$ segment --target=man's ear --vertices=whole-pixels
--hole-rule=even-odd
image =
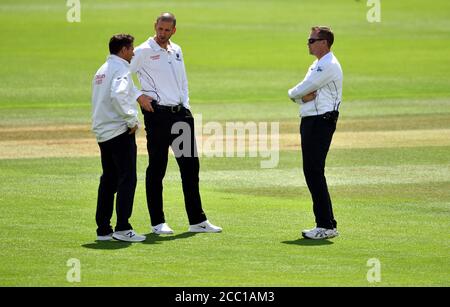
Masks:
[[[176,27],[174,27],[172,31],[173,31],[172,34],[172,35],[176,33]]]
[[[126,52],[127,47],[125,46],[123,46],[119,52],[118,55],[124,55]]]

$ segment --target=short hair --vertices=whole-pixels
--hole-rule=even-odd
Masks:
[[[118,54],[123,47],[127,47],[128,48],[132,45],[134,41],[134,37],[128,34],[117,34],[113,36],[112,36],[109,42],[109,48],[110,54]]]
[[[314,26],[310,29],[313,31],[318,31],[318,34],[319,38],[324,39],[327,41],[328,47],[329,49],[333,45],[334,39],[334,35],[330,27],[324,26]]]
[[[165,12],[160,14],[157,19],[156,22],[157,24],[160,21],[168,22],[172,22],[174,27],[176,26],[176,19],[175,15],[169,12]]]

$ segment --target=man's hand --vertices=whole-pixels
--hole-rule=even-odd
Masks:
[[[153,98],[143,94],[144,95],[139,96],[137,100],[140,106],[146,111],[150,112],[154,112],[153,108],[151,104],[151,102],[153,99]]]
[[[138,129],[138,125],[137,124],[132,128],[130,128],[129,133],[129,135],[131,135],[135,133]]]
[[[316,97],[317,91],[313,91],[315,92],[312,92],[302,97],[302,99],[303,103],[304,103],[314,100]]]

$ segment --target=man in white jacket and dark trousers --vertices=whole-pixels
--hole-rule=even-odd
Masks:
[[[128,221],[131,216],[137,179],[136,172],[136,158],[137,152],[136,147],[135,134],[139,124],[137,114],[136,99],[144,108],[151,109],[151,98],[143,94],[135,88],[129,69],[129,63],[134,54],[133,36],[125,34],[119,34],[112,37],[109,43],[110,54],[106,61],[96,73],[92,83],[92,129],[96,136],[100,148],[103,173],[100,179],[96,212],[97,234],[97,240],[103,241],[113,239],[130,242],[137,242],[145,240],[145,236],[136,234]],[[117,192],[116,203],[117,224],[114,233],[110,224],[114,206],[114,196]]]
[[[155,35],[136,48],[136,54],[131,63],[131,71],[136,72],[143,91],[156,99],[152,103],[155,112],[149,112],[143,107],[143,112],[147,137],[147,146],[149,157],[149,163],[146,173],[146,191],[148,208],[151,219],[151,231],[156,234],[172,234],[173,231],[166,222],[163,207],[163,182],[168,162],[168,151],[170,146],[175,155],[180,171],[186,211],[188,215],[190,232],[221,232],[222,228],[214,225],[209,222],[203,210],[199,188],[199,170],[200,166],[197,154],[194,130],[194,119],[190,110],[188,87],[183,54],[180,46],[169,40],[176,31],[176,20],[174,15],[170,13],[162,13],[157,19],[154,25]],[[181,143],[176,142],[183,139]]]
[[[303,237],[310,239],[326,239],[338,236],[336,221],[333,212],[331,199],[328,190],[325,175],[325,161],[337,123],[339,106],[342,98],[342,91],[343,73],[339,62],[330,49],[334,41],[334,35],[329,27],[314,26],[311,31],[308,41],[309,52],[317,58],[310,67],[303,81],[287,92],[290,98],[301,105],[301,121],[300,128],[303,163],[303,170],[307,185],[311,193],[316,223],[316,227],[302,232]]]

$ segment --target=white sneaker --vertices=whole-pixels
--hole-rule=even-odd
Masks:
[[[312,232],[310,231],[315,230],[313,229],[315,228],[311,229],[302,230],[302,235],[308,232]],[[338,233],[337,230],[337,228],[333,228],[334,232],[335,230],[337,234]]]
[[[141,242],[145,240],[147,238],[143,235],[136,234],[134,230],[126,230],[124,231],[117,231],[112,234],[112,238],[116,239],[116,240],[128,242]]]
[[[214,225],[212,224],[207,220],[203,222],[198,224],[192,225],[189,226],[189,232],[193,232],[200,233],[200,232],[217,233],[222,231],[222,228]]]
[[[339,234],[335,228],[333,229],[327,229],[318,227],[314,228],[314,229],[302,232],[302,235],[304,238],[318,240],[323,239],[327,239],[337,237]]]
[[[113,233],[110,233],[110,234],[102,236],[98,235],[97,236],[97,241],[107,241],[112,240],[112,237]]]
[[[167,223],[162,223],[155,226],[152,226],[152,232],[159,235],[162,234],[173,234],[174,232],[168,225]]]

